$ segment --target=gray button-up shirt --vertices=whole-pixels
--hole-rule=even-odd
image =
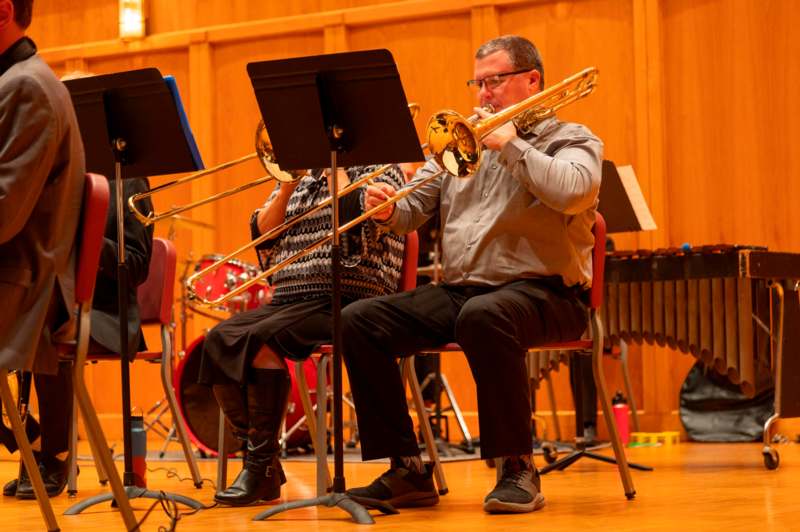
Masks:
[[[603,143],[584,126],[549,118],[537,124],[528,134],[507,143],[501,151],[485,150],[481,167],[472,178],[458,178],[446,173],[397,202],[393,215],[384,225],[401,234],[415,230],[439,209],[441,213],[443,282],[447,284],[499,286],[516,279],[560,275],[567,286],[579,284],[588,288],[591,283],[591,253],[594,240],[592,232],[600,185]],[[429,160],[405,187],[409,187],[440,169],[433,160]]]

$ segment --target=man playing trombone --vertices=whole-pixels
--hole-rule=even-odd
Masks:
[[[603,145],[585,126],[550,118],[506,123],[481,139],[488,149],[475,176],[464,180],[448,174],[434,178],[394,204],[380,211],[373,217],[390,230],[406,234],[438,212],[441,219],[443,283],[419,287],[414,291],[355,302],[343,311],[343,350],[357,411],[363,460],[391,457],[391,468],[369,486],[349,490],[352,495],[387,501],[397,507],[434,505],[439,499],[431,478],[432,467],[422,463],[395,356],[412,355],[418,350],[457,341],[464,350],[477,385],[482,459],[502,458],[501,478],[482,503],[486,512],[531,512],[544,506],[538,473],[532,462],[531,409],[525,360],[526,348],[546,343],[579,339],[587,324],[587,310],[580,297],[591,282],[592,232],[600,182]],[[542,91],[544,71],[538,51],[529,40],[516,36],[503,36],[483,44],[476,53],[473,79],[467,84],[476,90],[480,104],[499,112]],[[378,207],[396,192],[380,183],[367,189],[366,208]],[[422,167],[405,189],[440,171],[433,159]],[[482,119],[491,116],[486,110],[476,109]]]
[[[214,394],[234,434],[246,444],[247,452],[243,469],[229,488],[214,497],[217,502],[236,506],[278,498],[285,479],[278,460],[280,428],[287,405],[291,382],[284,359],[304,360],[320,345],[331,342],[331,247],[329,242],[275,272],[271,280],[273,291],[271,302],[256,309],[237,314],[213,328],[205,339],[199,382],[212,385]],[[304,216],[301,220],[257,247],[261,267],[265,270],[299,253],[331,231],[330,205],[321,209],[313,208],[330,197],[330,178],[317,171],[290,182],[279,183],[263,207],[251,215],[251,231],[253,238],[276,231],[282,222]],[[403,239],[395,234],[378,231],[374,221],[367,220],[342,235],[341,242],[344,267],[341,281],[343,305],[361,298],[388,294],[397,291],[403,257]],[[341,219],[344,224],[363,212],[365,190],[363,186],[340,198]],[[393,189],[402,186],[403,176],[398,167],[391,166],[375,178],[375,182]],[[338,182],[340,188],[372,171],[375,167],[355,167],[339,173]]]

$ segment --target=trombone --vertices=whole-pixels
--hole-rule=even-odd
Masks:
[[[436,113],[429,121],[427,128],[428,141],[422,148],[428,148],[439,166],[440,170],[399,191],[392,197],[339,227],[338,232],[344,232],[398,201],[447,172],[458,177],[470,177],[479,168],[483,152],[481,140],[500,126],[513,120],[519,129],[523,129],[540,120],[554,115],[557,110],[590,94],[596,86],[598,73],[596,68],[590,67],[485,119],[475,121],[475,116],[466,118],[454,111],[446,110]],[[297,253],[265,270],[241,285],[213,300],[208,300],[197,294],[194,285],[199,279],[245,251],[273,238],[292,227],[304,218],[331,204],[332,200],[328,198],[304,213],[296,216],[277,226],[213,264],[189,277],[186,281],[189,297],[204,305],[218,305],[242,293],[255,283],[259,282],[314,251],[333,239],[332,231]],[[355,180],[340,191],[340,196],[347,194],[386,171],[390,165],[385,165],[380,168]]]
[[[216,201],[249,189],[274,179],[283,183],[290,183],[298,180],[307,174],[306,170],[283,171],[276,162],[274,151],[263,120],[259,120],[255,134],[255,152],[201,171],[196,172],[173,181],[158,186],[148,191],[131,196],[128,200],[129,207],[137,219],[146,226],[167,218],[174,217],[185,211]],[[266,171],[267,175],[244,184],[190,203],[172,208],[162,213],[144,213],[139,210],[136,203],[141,200],[177,186],[238,165],[257,158]],[[420,111],[420,104],[412,102],[407,105],[414,120]]]
[[[249,189],[274,179],[281,182],[288,183],[296,181],[305,175],[307,171],[282,171],[275,161],[275,155],[263,120],[259,120],[255,134],[255,152],[201,171],[196,172],[170,182],[158,186],[148,191],[131,196],[128,200],[129,207],[137,219],[144,225],[149,225],[167,218],[173,217],[183,212]],[[177,186],[238,165],[257,158],[266,171],[267,175],[239,186],[181,206],[174,207],[162,213],[143,213],[138,209],[137,202],[141,200]]]

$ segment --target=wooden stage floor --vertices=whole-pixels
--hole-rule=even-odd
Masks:
[[[800,530],[800,444],[780,444],[781,466],[777,471],[765,471],[758,444],[708,444],[684,443],[674,447],[629,449],[629,459],[656,467],[654,472],[633,472],[638,495],[633,502],[625,500],[615,467],[585,459],[563,472],[554,472],[543,478],[543,491],[548,504],[542,511],[525,515],[486,515],[481,508],[482,498],[494,483],[494,472],[481,461],[452,462],[444,465],[450,491],[435,508],[404,510],[397,516],[376,516],[376,525],[362,530],[426,530],[430,531],[527,530],[704,530],[708,532],[739,530]],[[262,523],[250,521],[264,506],[241,508],[213,508],[179,520],[177,530],[189,531],[288,530],[350,530],[357,527],[342,510],[328,508],[295,510]],[[123,530],[121,518],[108,505],[98,506],[79,516],[63,516],[62,511],[75,501],[64,495],[52,499],[61,530]],[[0,496],[0,522],[3,530],[29,531],[44,529],[36,503]],[[283,501],[314,496],[313,465],[291,461],[284,466],[289,480],[283,491]],[[167,478],[164,471],[148,472],[149,489],[174,491],[210,504],[214,494],[210,486],[197,490],[190,483]],[[385,464],[345,464],[348,486],[366,483],[385,469]],[[79,485],[81,498],[100,493],[93,466],[83,463]],[[169,525],[166,515],[158,507],[142,526],[142,530],[157,530],[159,525]],[[6,453],[0,464],[0,479],[4,482],[16,473],[16,465]],[[189,476],[184,463],[150,461],[148,467],[176,467],[182,476]],[[214,461],[200,463],[203,475],[212,479],[215,474]],[[134,501],[137,517],[141,518],[152,501]],[[238,461],[230,463],[234,470]]]

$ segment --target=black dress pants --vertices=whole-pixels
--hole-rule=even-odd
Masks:
[[[480,437],[482,458],[527,454],[532,451],[531,408],[525,358],[526,348],[546,343],[578,339],[587,326],[587,312],[577,290],[566,288],[559,278],[517,280],[500,287],[463,287],[443,285],[427,285],[407,292],[357,301],[347,306],[342,315],[343,351],[356,406],[363,459],[368,460],[394,456],[415,456],[419,451],[396,358],[412,355],[422,349],[436,347],[452,341],[458,342],[464,351],[477,386]]]
[[[34,382],[39,403],[39,407],[42,443],[41,452],[44,457],[55,457],[59,454],[69,450],[69,437],[73,411],[73,405],[72,366],[71,362],[60,361],[58,367],[58,373],[54,375],[38,374],[34,375]]]

